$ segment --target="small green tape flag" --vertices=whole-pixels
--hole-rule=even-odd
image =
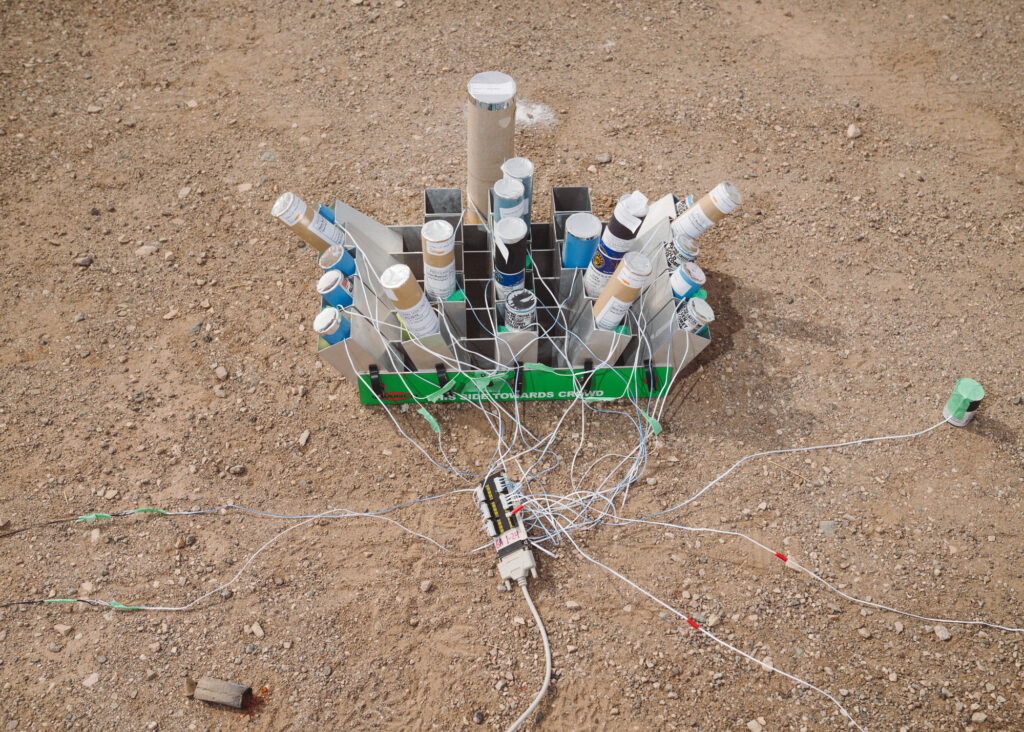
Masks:
[[[134,513],[152,513],[164,515],[167,512],[164,510],[153,508],[138,508],[131,512]]]
[[[75,599],[47,599],[43,602],[49,604],[64,603],[74,603],[78,601]]]
[[[438,422],[425,408],[421,406],[416,411],[428,422],[435,433],[440,433],[440,428]]]
[[[111,515],[103,513],[91,513],[93,514],[88,514],[78,517],[77,522],[92,522],[98,519],[110,519],[113,517]]]
[[[540,371],[560,375],[564,375],[556,369],[547,365],[539,363],[528,362],[523,365],[524,370],[531,371]]]
[[[659,435],[662,431],[662,427],[658,421],[654,417],[650,415],[642,409],[638,410],[652,428],[654,434]]]
[[[127,606],[120,603],[116,601],[111,601],[108,603],[111,608],[122,610],[126,610],[129,611],[138,609],[138,607],[132,606]]]
[[[456,381],[454,378],[450,378],[447,384],[425,397],[428,402],[435,403],[445,394],[453,389],[456,385]]]
[[[588,402],[602,402],[613,401],[621,397],[609,396],[583,396],[584,400]]]

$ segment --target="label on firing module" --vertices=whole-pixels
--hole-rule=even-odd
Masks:
[[[527,541],[527,535],[525,530],[517,526],[505,532],[495,539],[494,545],[496,552],[518,541]]]
[[[605,330],[613,330],[619,326],[630,307],[631,303],[612,296],[605,304],[601,311],[595,314],[594,318],[596,327]]]
[[[682,215],[672,222],[671,228],[673,239],[677,239],[681,235],[694,239],[698,238],[702,234],[713,226],[715,222],[708,218],[699,205],[693,205],[685,211]]]
[[[427,296],[435,300],[445,300],[456,290],[456,268],[454,258],[446,267],[435,267],[424,262],[424,289]]]
[[[398,311],[407,330],[414,338],[420,338],[440,332],[440,323],[437,315],[427,300],[424,294],[418,304],[408,309]]]
[[[315,213],[309,227],[310,230],[330,246],[340,246],[344,244],[345,240],[345,232],[335,225],[330,222],[318,213]],[[305,209],[305,203],[302,208]]]

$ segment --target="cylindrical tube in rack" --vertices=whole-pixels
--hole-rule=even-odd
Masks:
[[[329,221],[291,192],[286,192],[279,197],[272,208],[272,215],[280,220],[310,245],[322,253],[332,246],[342,246],[345,242],[345,231]]]
[[[685,300],[691,298],[696,292],[702,288],[706,281],[706,277],[702,269],[694,262],[685,262],[675,270],[670,274],[670,283],[674,297],[678,300]]]
[[[454,244],[455,232],[454,227],[446,220],[438,219],[424,223],[421,233],[424,267],[424,291],[429,300],[444,301],[454,293],[457,287]]]
[[[349,276],[355,275],[356,267],[355,260],[346,250],[343,246],[331,246],[320,255],[318,261],[319,265],[325,272],[333,269],[341,271],[344,275]]]
[[[467,188],[467,210],[465,216],[465,224],[481,224],[487,214],[488,192],[495,181],[502,177],[501,164],[514,156],[515,106],[516,83],[509,75],[495,71],[477,73],[468,83],[467,146],[468,179]]]
[[[494,194],[495,222],[508,218],[515,217],[520,218],[529,226],[529,219],[527,203],[524,197],[525,189],[522,182],[513,178],[502,178],[494,183],[493,190]]]
[[[526,222],[530,223],[532,215],[532,201],[533,181],[535,168],[532,162],[528,158],[520,157],[507,159],[502,165],[501,169],[505,178],[517,179],[524,185],[524,198],[527,207]]]
[[[639,190],[620,198],[614,210],[613,215],[603,232],[601,240],[584,276],[584,287],[587,297],[597,297],[612,276],[619,262],[626,252],[630,252],[635,242],[636,233],[648,211],[648,200]]]
[[[504,310],[504,304],[509,292],[525,289],[525,270],[527,251],[525,239],[527,231],[526,223],[521,218],[513,217],[498,221],[494,226],[493,235],[504,247],[507,252],[507,256],[502,252],[502,248],[496,241],[493,256],[495,298],[500,310]]]
[[[509,293],[505,301],[505,327],[511,330],[519,331],[532,329],[536,322],[537,297],[533,292],[524,289]]]
[[[670,270],[674,270],[680,266],[685,262],[694,262],[701,251],[695,240],[685,237],[673,238],[664,244],[667,265]]]
[[[697,334],[701,334],[714,319],[714,313],[711,307],[705,300],[694,298],[679,304],[677,314],[677,323],[679,329]]]
[[[681,248],[680,242],[687,239],[694,240],[738,207],[742,202],[742,195],[732,183],[724,181],[671,222],[671,232],[677,248]]]
[[[319,279],[317,285],[317,291],[326,302],[336,307],[343,308],[349,307],[353,302],[352,294],[354,287],[353,282],[340,271],[332,269],[324,273]]]
[[[351,334],[351,324],[338,308],[329,307],[322,310],[314,319],[313,328],[316,333],[331,345],[346,340]]]
[[[565,237],[562,263],[564,268],[587,268],[593,258],[600,240],[602,228],[601,221],[593,213],[573,213],[565,220]]]
[[[605,330],[613,330],[620,325],[625,315],[641,290],[646,284],[652,272],[652,265],[648,257],[639,252],[628,252],[622,259],[618,265],[613,276],[608,282],[593,306],[595,326]]]
[[[416,338],[422,338],[440,332],[440,324],[437,314],[433,309],[408,266],[403,264],[396,264],[387,268],[380,276],[381,283],[401,318],[409,334]]]

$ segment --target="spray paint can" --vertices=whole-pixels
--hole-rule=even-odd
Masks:
[[[532,329],[536,322],[536,315],[537,299],[535,294],[528,290],[523,289],[508,293],[505,302],[505,327],[511,330],[521,331]]]
[[[724,181],[699,200],[696,205],[690,207],[671,223],[671,231],[673,240],[688,239],[694,240],[738,207],[742,202],[742,196],[736,187],[728,181]]]
[[[648,211],[648,199],[639,190],[620,198],[616,206],[611,219],[605,228],[600,242],[584,277],[584,288],[587,297],[597,297],[611,278],[620,260],[634,246],[636,233]]]
[[[355,260],[344,247],[335,245],[330,247],[321,254],[318,261],[319,265],[325,272],[331,270],[338,270],[347,276],[351,276],[355,274],[356,268]]]
[[[961,378],[956,383],[952,392],[943,409],[943,415],[946,420],[955,426],[961,427],[966,425],[974,418],[981,401],[985,395],[984,389],[976,380],[969,378]]]
[[[513,178],[506,177],[495,182],[493,187],[494,199],[494,217],[496,222],[506,218],[516,217],[522,219],[528,226],[529,220],[528,205],[524,197],[525,189],[522,182]]]
[[[431,306],[409,267],[403,264],[397,264],[389,267],[380,275],[380,281],[393,305],[401,318],[406,330],[415,338],[422,338],[440,332],[440,323],[437,314]]]
[[[340,310],[334,307],[327,307],[320,312],[314,320],[313,327],[314,331],[329,344],[333,345],[347,339],[351,332],[351,323],[344,316]]]
[[[685,262],[670,274],[670,284],[672,288],[674,297],[679,300],[685,300],[690,298],[706,283],[706,277],[702,269],[695,262]]]
[[[699,254],[700,249],[695,240],[685,236],[671,239],[664,244],[666,260],[669,269],[676,269],[685,262],[693,262]]]
[[[344,230],[329,221],[291,192],[286,192],[279,197],[272,208],[272,215],[279,219],[310,245],[321,252],[332,246],[343,246],[346,238]]]
[[[677,313],[678,329],[697,334],[701,334],[714,319],[714,313],[710,305],[703,299],[693,298],[680,304]]]
[[[455,229],[448,221],[437,219],[424,224],[421,231],[424,271],[424,288],[426,296],[431,300],[444,301],[455,292],[457,285],[454,247]]]
[[[565,224],[565,237],[562,263],[564,268],[587,268],[594,256],[600,240],[602,225],[598,217],[590,213],[574,213],[567,218]]]
[[[528,225],[532,219],[532,197],[534,173],[535,169],[532,161],[524,157],[515,157],[507,160],[502,164],[501,169],[505,179],[517,179],[524,185],[524,198],[527,208],[526,220]]]
[[[593,309],[595,326],[605,330],[613,330],[618,327],[642,288],[646,285],[652,273],[652,265],[648,257],[639,252],[628,252],[621,260],[615,272],[594,304]]]
[[[353,304],[353,281],[345,276],[340,270],[332,269],[324,273],[319,279],[317,285],[317,290],[324,301],[338,308],[345,308]]]
[[[525,288],[525,270],[527,251],[525,239],[528,225],[520,218],[514,217],[499,220],[495,225],[493,232],[495,240],[494,263],[494,278],[495,296],[499,311],[503,310],[506,299],[509,293]]]
[[[487,71],[474,75],[467,85],[468,97],[467,128],[467,156],[468,172],[467,195],[468,203],[464,221],[468,224],[481,224],[487,214],[488,192],[494,182],[502,177],[501,164],[514,156],[515,107],[516,83],[509,75],[495,71]]]

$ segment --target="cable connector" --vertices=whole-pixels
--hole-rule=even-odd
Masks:
[[[477,488],[474,494],[483,520],[483,527],[488,536],[494,538],[494,546],[498,556],[498,571],[509,590],[513,581],[523,586],[528,575],[537,578],[536,565],[522,518],[523,504],[513,494],[514,485],[502,473],[495,473],[488,476],[482,485]]]

